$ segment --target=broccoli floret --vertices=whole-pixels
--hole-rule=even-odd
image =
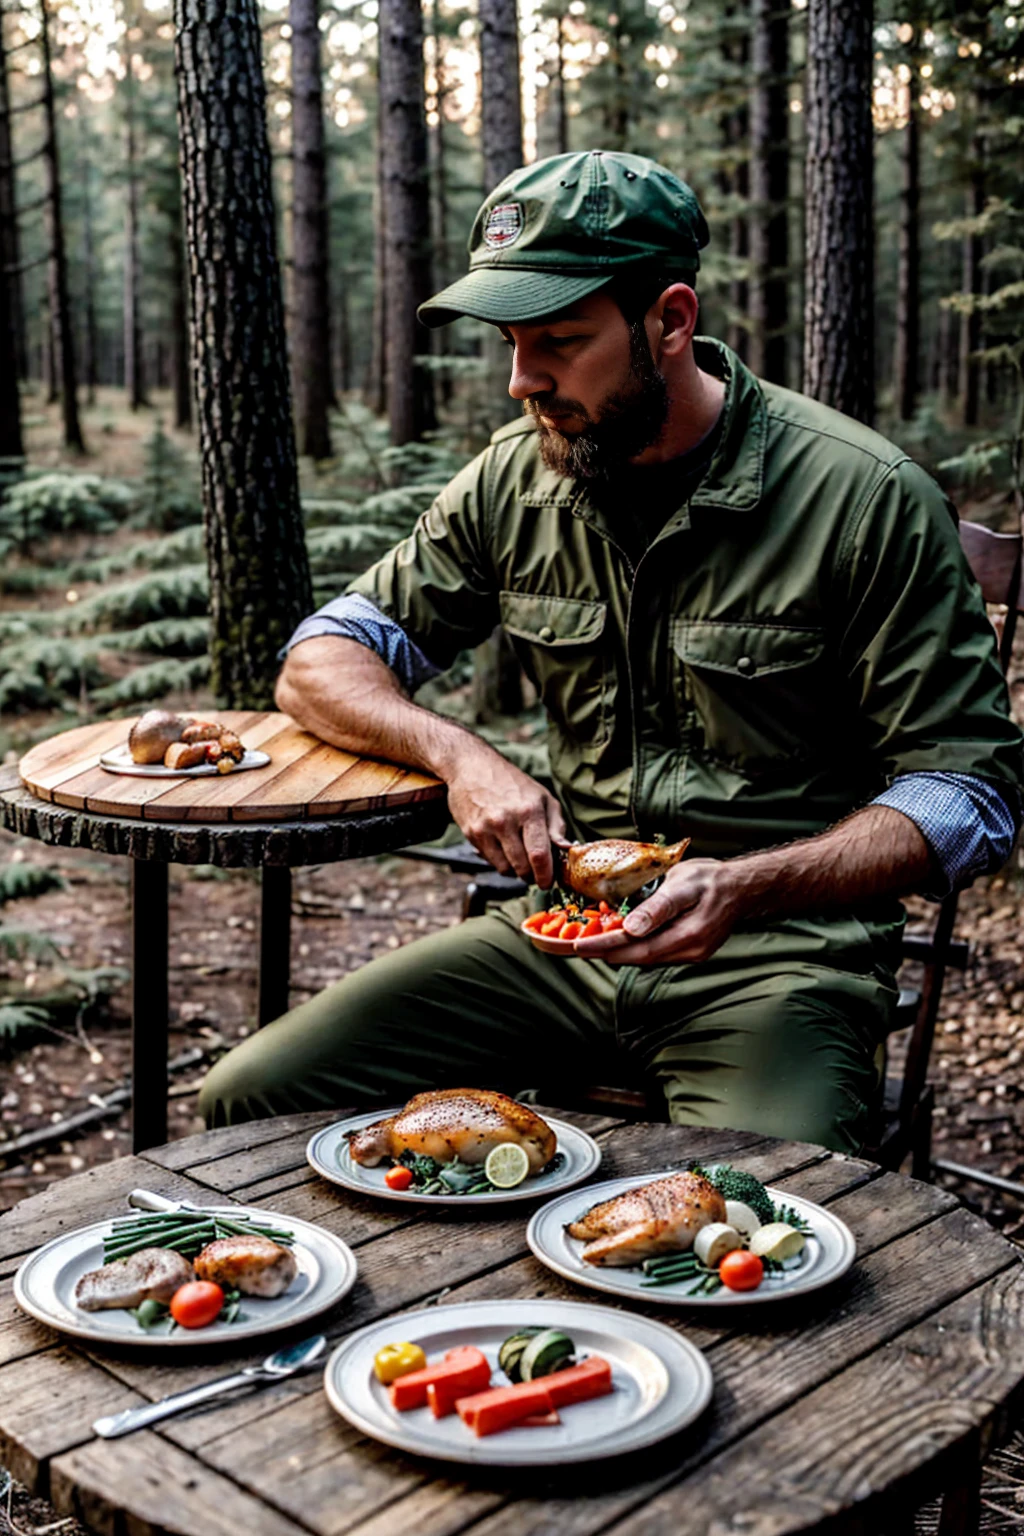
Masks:
[[[740,1201],[749,1206],[763,1224],[768,1224],[775,1220],[774,1205],[764,1185],[751,1174],[727,1165],[722,1165],[710,1171],[709,1177],[724,1199]]]

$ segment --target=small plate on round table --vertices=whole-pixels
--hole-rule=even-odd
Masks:
[[[437,1306],[390,1317],[348,1336],[329,1358],[324,1377],[325,1392],[334,1409],[363,1433],[402,1450],[446,1461],[507,1466],[558,1465],[605,1458],[646,1447],[685,1428],[703,1413],[712,1395],[712,1373],[701,1351],[675,1331],[640,1315],[588,1303],[514,1299]],[[580,1356],[600,1355],[612,1364],[612,1393],[561,1409],[559,1425],[519,1426],[479,1439],[455,1413],[435,1420],[428,1407],[398,1413],[373,1372],[373,1357],[386,1342],[407,1341],[421,1345],[430,1363],[455,1346],[475,1345],[492,1365],[492,1386],[509,1385],[497,1363],[501,1343],[513,1332],[531,1325],[558,1328],[571,1336]]]
[[[145,1331],[127,1309],[85,1311],[74,1303],[74,1290],[80,1276],[103,1265],[103,1240],[114,1229],[111,1218],[59,1236],[25,1259],[14,1279],[14,1297],[20,1307],[41,1322],[61,1332],[99,1344],[152,1346],[178,1348],[229,1344],[297,1326],[323,1314],[345,1296],[355,1283],[357,1268],[354,1254],[341,1239],[312,1223],[253,1208],[213,1205],[201,1209],[233,1219],[244,1218],[289,1232],[295,1237],[292,1247],[299,1273],[284,1295],[270,1299],[243,1296],[239,1316],[232,1324],[218,1320],[203,1329],[169,1329],[166,1323]]]
[[[349,1152],[347,1135],[400,1112],[401,1106],[352,1116],[314,1133],[306,1149],[307,1160],[313,1169],[332,1182],[355,1192],[387,1200],[423,1203],[435,1206],[471,1207],[543,1198],[580,1184],[596,1171],[601,1162],[601,1149],[592,1137],[569,1123],[545,1115],[545,1121],[556,1134],[558,1151],[562,1160],[555,1168],[527,1178],[514,1188],[471,1195],[424,1195],[413,1189],[393,1191],[385,1184],[386,1166],[366,1167],[354,1161]]]
[[[571,1194],[554,1199],[533,1214],[525,1234],[532,1252],[544,1265],[573,1282],[629,1301],[704,1308],[758,1305],[787,1300],[816,1290],[835,1281],[851,1267],[855,1256],[855,1240],[847,1225],[826,1208],[786,1191],[768,1187],[768,1194],[777,1206],[787,1206],[806,1221],[811,1229],[798,1267],[766,1276],[756,1291],[733,1291],[724,1287],[710,1294],[688,1295],[693,1279],[662,1286],[643,1284],[647,1278],[640,1268],[597,1267],[582,1260],[583,1241],[570,1236],[566,1227],[591,1207],[678,1170],[665,1170],[598,1183],[585,1191],[586,1199]]]
[[[134,762],[127,743],[100,756],[100,766],[108,772],[131,776],[162,778],[189,778],[213,776],[222,776],[215,764],[206,763],[183,769],[172,769],[163,763],[143,764]],[[232,773],[265,767],[271,762],[270,756],[264,751],[246,748],[240,762],[233,767]]]

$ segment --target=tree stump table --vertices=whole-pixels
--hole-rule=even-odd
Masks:
[[[132,1132],[134,1151],[164,1142],[167,1132],[168,954],[168,864],[175,863],[262,869],[258,1022],[262,1026],[288,1009],[291,869],[384,853],[441,835],[448,823],[445,785],[427,774],[340,751],[301,729],[287,715],[270,712],[217,711],[217,718],[239,733],[246,747],[263,749],[272,759],[265,768],[200,779],[121,776],[100,767],[100,756],[125,742],[134,717],[76,728],[36,745],[14,769],[0,770],[0,826],[52,845],[85,847],[130,858],[132,925]]]
[[[835,1285],[784,1304],[713,1311],[640,1305],[636,1309],[677,1329],[705,1352],[715,1382],[710,1408],[689,1430],[642,1453],[575,1466],[526,1469],[455,1468],[402,1454],[365,1438],[330,1409],[317,1372],[109,1442],[93,1436],[94,1419],[190,1387],[262,1358],[272,1346],[238,1347],[214,1360],[199,1351],[110,1350],[59,1337],[16,1310],[10,1280],[24,1255],[63,1231],[124,1212],[127,1192],[140,1186],[202,1205],[232,1201],[319,1223],[351,1244],[360,1270],[354,1291],[303,1336],[323,1328],[332,1344],[362,1325],[429,1303],[531,1297],[612,1302],[558,1277],[529,1255],[521,1206],[484,1213],[376,1202],[325,1183],[304,1162],[308,1136],[347,1110],[242,1125],[182,1141],[63,1180],[0,1218],[0,1461],[20,1480],[103,1536],[405,1536],[784,1536],[912,1533],[912,1513],[922,1502],[944,1494],[942,1536],[966,1536],[977,1529],[981,1464],[1011,1433],[1024,1408],[1024,1273],[1020,1251],[942,1190],[821,1149],[751,1135],[569,1115],[603,1146],[600,1178],[649,1173],[691,1161],[734,1161],[772,1184],[825,1205],[850,1226],[857,1243],[856,1263]]]

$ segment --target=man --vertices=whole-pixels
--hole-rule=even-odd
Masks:
[[[693,839],[691,854],[615,934],[577,943],[578,960],[537,954],[517,930],[528,903],[518,901],[370,964],[245,1042],[212,1069],[201,1102],[210,1123],[369,1099],[401,1100],[418,1088],[464,1083],[557,1091],[631,1066],[663,1089],[673,1121],[752,1129],[853,1151],[863,1142],[877,1085],[876,1053],[891,1019],[903,893],[939,893],[1005,861],[1017,828],[1022,753],[985,612],[959,548],[954,515],[935,485],[891,443],[821,405],[756,379],[725,346],[696,339],[696,273],[708,230],[692,192],[666,170],[642,158],[596,151],[553,158],[513,173],[486,201],[472,230],[470,272],[420,309],[428,326],[466,314],[497,325],[512,349],[510,392],[526,413],[452,481],[405,542],[295,632],[278,687],[279,706],[334,745],[430,770],[447,783],[452,818],[495,867],[549,887],[553,844],[604,837]],[[554,796],[462,727],[417,707],[410,694],[502,622],[547,708]]]

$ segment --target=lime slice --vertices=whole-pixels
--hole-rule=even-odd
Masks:
[[[496,1187],[502,1189],[510,1189],[519,1185],[527,1176],[530,1170],[529,1159],[524,1149],[518,1143],[506,1143],[494,1147],[488,1155],[484,1165],[485,1176]]]

